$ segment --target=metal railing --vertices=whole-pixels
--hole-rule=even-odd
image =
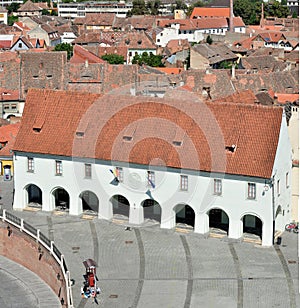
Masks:
[[[59,265],[63,274],[67,293],[67,307],[73,308],[73,302],[71,285],[70,273],[67,268],[64,256],[55,245],[54,242],[49,240],[40,230],[35,228],[26,222],[22,219],[16,216],[4,209],[0,209],[0,219],[5,222],[9,223],[9,224],[14,226],[20,230],[20,231],[24,232],[33,238],[46,249],[47,249],[54,258]]]

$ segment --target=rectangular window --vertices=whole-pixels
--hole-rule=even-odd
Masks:
[[[255,199],[256,197],[256,184],[254,183],[248,183],[248,199]]]
[[[188,176],[184,175],[181,175],[180,178],[180,190],[184,191],[188,191]]]
[[[56,167],[56,175],[62,175],[62,161],[55,160],[57,161],[55,161]]]
[[[280,180],[277,180],[277,194],[279,197],[280,193]]]
[[[85,164],[85,178],[91,178],[92,174],[91,164]]]
[[[148,186],[154,188],[155,188],[155,173],[152,171],[147,171]]]
[[[289,188],[289,174],[287,171],[286,176],[286,188]]]
[[[27,160],[27,166],[28,168],[27,167],[28,172],[34,172],[34,159],[30,157],[28,157]]]
[[[116,167],[116,171],[118,180],[119,182],[123,182],[124,180],[124,175],[123,168],[119,167]]]
[[[220,179],[214,179],[214,194],[219,195],[223,194],[222,193],[222,180]]]

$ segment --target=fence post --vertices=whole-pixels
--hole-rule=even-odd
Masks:
[[[21,219],[20,227],[20,231],[23,232],[24,228],[24,219]]]
[[[6,217],[6,209],[3,209],[3,216],[2,220],[5,221]]]

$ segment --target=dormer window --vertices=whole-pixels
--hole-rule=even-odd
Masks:
[[[77,137],[83,137],[84,136],[84,132],[80,131],[77,131],[76,134]]]
[[[225,150],[229,152],[234,153],[236,149],[236,145],[232,144],[234,145],[229,146],[225,146]]]
[[[127,141],[128,142],[132,140],[132,136],[123,136],[123,141]]]
[[[41,127],[33,127],[33,131],[36,133],[40,133],[41,129]]]
[[[140,46],[142,44],[142,40],[138,40],[137,42]]]
[[[181,141],[174,141],[172,142],[173,144],[174,145],[178,147],[179,147],[183,144],[182,143]]]

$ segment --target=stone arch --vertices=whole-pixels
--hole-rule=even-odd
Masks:
[[[187,204],[181,203],[183,204],[177,204],[173,209],[175,213],[175,224],[181,223],[186,224],[193,227],[194,229],[195,223],[195,212],[193,208]]]
[[[79,196],[81,200],[82,210],[84,212],[89,212],[96,213],[97,215],[99,208],[99,200],[96,194],[91,191],[85,190],[87,191],[83,191]]]
[[[209,227],[211,228],[215,228],[220,229],[226,232],[228,236],[229,226],[229,217],[228,215],[223,209],[219,208],[213,208],[208,211],[209,221]]]
[[[26,195],[26,202],[28,206],[37,207],[41,207],[42,205],[42,191],[37,185],[33,184],[30,184],[25,187]]]
[[[116,214],[120,215],[125,216],[128,218],[129,218],[130,206],[130,204],[127,198],[122,195],[113,195],[110,200],[112,204],[113,215],[117,215]]]
[[[263,221],[258,215],[251,213],[245,213],[241,218],[241,220],[243,224],[243,234],[248,233],[256,235],[260,237],[260,239],[262,239],[263,233]]]
[[[144,219],[152,219],[158,221],[160,224],[161,222],[161,208],[160,204],[156,201],[152,199],[145,199],[141,204],[143,208],[144,215]]]
[[[57,187],[52,190],[53,202],[54,208],[60,210],[69,210],[70,206],[70,198],[69,194],[64,188],[60,187]]]

